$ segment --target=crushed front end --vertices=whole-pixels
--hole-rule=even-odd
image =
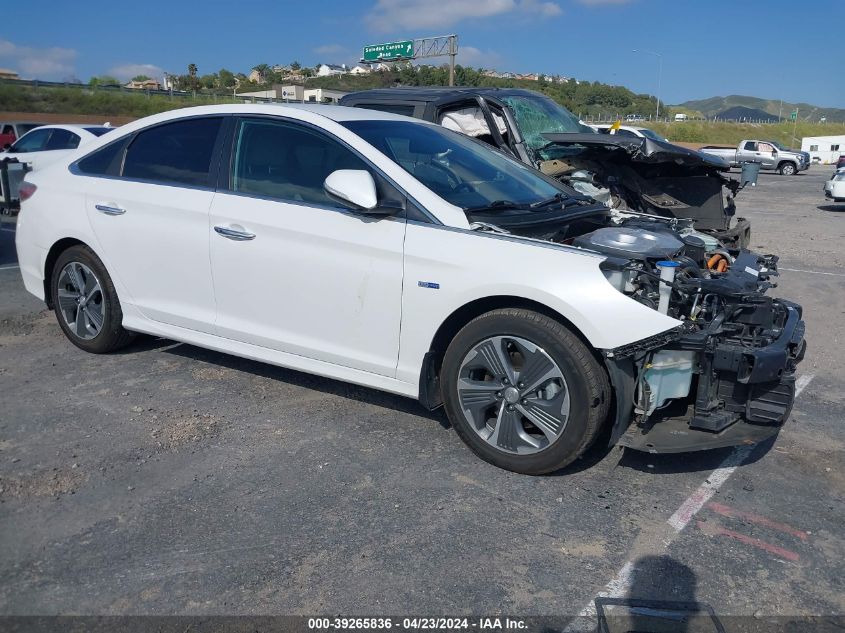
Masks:
[[[610,283],[632,298],[682,321],[679,327],[663,335],[615,350],[605,350],[606,362],[617,397],[617,414],[612,441],[629,448],[658,453],[683,452],[760,442],[777,434],[789,415],[795,396],[795,372],[806,351],[801,305],[764,295],[777,275],[777,257],[744,251],[704,253],[694,239],[683,245],[667,234],[654,241],[654,232],[637,258],[609,257],[602,266]],[[609,251],[608,240],[627,241],[626,249],[647,235],[634,228],[620,234],[618,229],[605,229],[583,238],[598,250]]]

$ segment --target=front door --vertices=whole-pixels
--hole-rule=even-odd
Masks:
[[[229,187],[217,193],[212,204],[210,234],[212,272],[217,306],[217,332],[221,336],[293,354],[391,377],[395,374],[400,327],[405,221],[399,217],[371,218],[358,215],[327,196],[323,188],[324,179],[336,169],[371,169],[356,153],[326,133],[294,121],[261,117],[241,119],[236,126]]]

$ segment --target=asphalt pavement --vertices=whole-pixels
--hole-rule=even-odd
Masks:
[[[774,293],[804,304],[809,350],[800,370],[802,390],[790,420],[777,440],[752,450],[720,450],[677,456],[655,456],[599,446],[563,472],[541,478],[511,474],[480,461],[463,445],[441,412],[427,413],[415,401],[164,340],[143,337],[123,352],[104,356],[87,355],[64,339],[51,312],[24,291],[13,253],[13,225],[5,221],[0,232],[0,614],[349,614],[469,614],[570,615],[587,612],[595,595],[703,601],[724,616],[842,615],[845,611],[845,541],[842,413],[845,407],[845,206],[826,203],[821,189],[830,167],[817,167],[794,178],[768,174],[738,197],[739,214],[751,219],[753,249],[781,254],[782,278]]]

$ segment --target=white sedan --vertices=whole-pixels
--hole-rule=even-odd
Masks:
[[[824,188],[826,198],[831,199],[835,202],[845,202],[845,169],[838,169],[833,175],[830,180],[826,181]]]
[[[690,450],[755,441],[776,434],[791,408],[795,366],[803,352],[800,306],[758,297],[775,261],[745,254],[736,260],[737,277],[725,285],[706,270],[695,272],[707,287],[702,301],[691,257],[679,261],[685,245],[666,220],[654,219],[660,230],[612,223],[606,207],[481,143],[432,124],[371,110],[327,106],[231,105],[183,109],[136,121],[41,171],[26,176],[16,238],[20,268],[26,288],[53,308],[68,339],[82,350],[103,354],[129,344],[135,332],[150,334],[416,398],[431,409],[443,405],[456,431],[479,456],[501,467],[528,474],[558,470],[583,453],[607,423],[612,426],[612,441],[644,450]],[[695,383],[710,389],[739,380],[727,403],[708,403],[695,396]],[[719,347],[728,335],[743,336],[742,358]],[[739,312],[748,323],[771,322],[775,329],[746,331],[731,319]],[[785,354],[743,360],[777,343]],[[765,401],[764,424],[756,425],[757,401]],[[757,299],[749,308],[735,308],[749,293]],[[683,416],[668,416],[672,403],[683,405]],[[687,416],[685,407],[695,402],[700,420]],[[694,383],[693,372],[705,364],[708,374]],[[661,441],[648,431],[654,426],[668,431]]]
[[[21,162],[29,163],[32,170],[39,169],[70,154],[72,151],[114,129],[106,125],[45,125],[33,129],[22,136],[0,153],[0,160],[8,158],[15,158]]]

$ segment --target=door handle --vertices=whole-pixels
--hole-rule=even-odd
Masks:
[[[215,226],[214,229],[219,235],[235,241],[247,241],[252,240],[257,236],[252,233],[223,226]]]
[[[125,213],[126,209],[116,206],[101,204],[95,205],[96,210],[108,215],[121,215]]]

